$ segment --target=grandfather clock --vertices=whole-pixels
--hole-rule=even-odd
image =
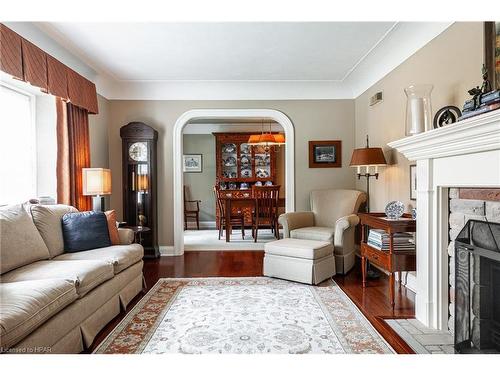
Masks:
[[[139,122],[132,122],[120,128],[120,135],[122,139],[122,158],[123,168],[122,172],[123,184],[123,220],[136,231],[136,239],[144,246],[145,258],[155,258],[159,256],[157,225],[157,146],[158,132],[146,124]]]

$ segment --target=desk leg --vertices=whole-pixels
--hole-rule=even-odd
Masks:
[[[391,272],[389,276],[389,280],[390,286],[389,284],[390,292],[390,301],[393,312],[394,314],[395,302],[395,281],[394,272]]]
[[[225,212],[226,218],[225,217],[226,236],[226,242],[230,242],[231,226],[231,203],[230,199],[227,199],[225,204],[226,214]]]
[[[363,255],[361,259],[362,277],[362,285],[364,289],[366,286],[366,259]]]

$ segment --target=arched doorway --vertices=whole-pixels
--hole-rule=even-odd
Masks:
[[[288,213],[295,210],[295,181],[294,134],[294,127],[290,119],[281,111],[269,109],[194,109],[186,112],[179,117],[174,125],[173,136],[173,169],[174,215],[174,255],[182,255],[184,251],[183,222],[183,175],[182,166],[183,144],[183,129],[190,121],[204,119],[266,119],[275,121],[281,125],[285,132],[286,141],[285,146],[285,191],[286,197],[285,208]],[[256,123],[259,127],[260,131],[260,125]]]

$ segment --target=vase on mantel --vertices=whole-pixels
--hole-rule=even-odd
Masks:
[[[434,85],[428,84],[422,84],[420,85],[412,85],[404,89],[407,98],[406,117],[406,136],[410,136],[424,132],[432,129],[432,118],[431,93]]]

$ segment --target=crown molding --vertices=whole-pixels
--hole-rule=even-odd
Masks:
[[[222,81],[116,81],[112,82],[104,80],[97,86],[104,89],[103,94],[106,98],[114,100],[293,100],[316,99],[343,99],[353,97],[350,92],[345,92],[342,82],[336,81],[260,81],[254,80]]]
[[[117,80],[111,73],[98,69],[85,55],[84,51],[80,51],[69,41],[54,31],[50,26],[43,23],[19,22],[7,22],[8,26],[96,84],[97,92],[109,100],[307,100],[336,99],[355,99],[421,48],[452,25],[452,22],[397,22],[391,29],[353,68],[342,81],[319,80],[315,81],[299,80],[277,81],[270,80],[206,81],[135,81]]]
[[[455,22],[398,22],[382,40],[367,54],[363,60],[359,62],[355,69],[345,78],[343,82],[355,98],[359,96],[424,46],[451,26]]]

